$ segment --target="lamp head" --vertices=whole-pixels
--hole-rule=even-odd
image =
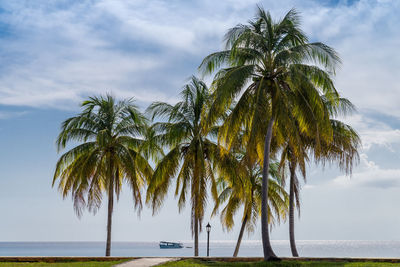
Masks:
[[[206,231],[209,233],[211,230],[211,225],[208,223],[206,226]]]

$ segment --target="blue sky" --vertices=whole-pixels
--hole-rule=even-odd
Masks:
[[[2,0],[0,5],[0,215],[1,241],[56,241],[105,240],[106,214],[103,208],[96,216],[86,213],[80,220],[75,217],[70,199],[63,200],[51,183],[55,163],[58,157],[55,142],[61,122],[79,111],[79,103],[88,96],[108,92],[120,97],[134,97],[143,109],[154,100],[176,102],[181,87],[190,75],[195,74],[203,57],[222,48],[222,38],[228,28],[253,18],[256,4],[261,4],[276,17],[281,17],[293,6],[302,13],[304,31],[314,40],[322,41],[334,47],[341,55],[343,64],[335,79],[338,90],[358,107],[358,113],[346,119],[361,135],[363,142],[360,165],[354,169],[352,178],[343,176],[333,167],[320,168],[310,167],[308,182],[302,188],[302,213],[296,229],[298,239],[343,239],[386,240],[399,239],[400,166],[400,84],[398,80],[400,68],[400,16],[400,2],[387,0],[333,1],[297,1],[293,0],[269,1],[152,1],[66,1],[10,1]],[[115,209],[113,239],[122,241],[174,239],[191,240],[189,210],[179,214],[173,197],[169,198],[161,212],[154,218],[146,207],[139,219],[134,212],[129,190],[127,187]],[[237,239],[238,226],[230,233],[223,231],[217,218],[212,218],[214,239]],[[273,239],[288,239],[287,224],[273,229]],[[258,228],[255,233],[246,238],[261,239]]]

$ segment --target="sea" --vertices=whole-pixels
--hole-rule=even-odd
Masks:
[[[311,257],[369,257],[400,258],[400,241],[371,241],[349,240],[297,240],[297,248],[300,256]],[[105,242],[0,242],[0,256],[103,256],[105,249]],[[178,249],[160,249],[158,240],[153,242],[112,242],[112,256],[167,256],[171,257],[188,256],[193,256],[193,242],[182,242],[186,248]],[[232,256],[236,242],[234,241],[212,241],[210,244],[210,256]],[[262,245],[261,241],[246,241],[242,242],[238,256],[262,257]],[[287,256],[291,256],[289,241],[285,240],[272,240],[272,246],[276,254],[283,257]],[[199,247],[199,252],[200,256],[206,256],[206,242],[200,242]]]

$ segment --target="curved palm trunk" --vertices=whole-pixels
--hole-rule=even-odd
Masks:
[[[199,236],[199,222],[197,218],[195,218],[194,231],[194,256],[198,256],[199,252],[199,238],[198,240]]]
[[[248,215],[246,214],[245,218],[243,220],[239,235],[235,249],[233,255],[233,257],[237,257],[239,250],[243,235],[246,224],[248,219]]]
[[[289,226],[290,244],[292,255],[293,257],[297,257],[299,256],[297,251],[295,242],[294,225],[294,189],[295,183],[294,185],[295,179],[295,165],[292,161],[290,168],[290,185],[289,206]]]
[[[106,251],[105,256],[110,256],[111,246],[111,236],[112,222],[113,204],[113,182],[111,181],[109,186],[108,199],[108,209],[107,228],[107,232]]]
[[[269,232],[268,225],[268,181],[269,163],[270,147],[272,135],[272,129],[274,122],[274,118],[271,118],[268,124],[267,132],[265,140],[264,151],[264,155],[262,177],[262,185],[261,216],[261,220],[262,240],[263,246],[264,260],[267,261],[280,260],[275,254],[272,249],[270,242]]]

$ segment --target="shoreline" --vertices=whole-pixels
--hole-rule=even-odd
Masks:
[[[37,256],[33,257],[27,256],[0,256],[0,262],[22,262],[31,263],[38,262],[51,263],[74,262],[88,262],[95,261],[100,262],[128,260],[132,260],[146,258],[161,258],[159,257],[116,257],[112,256],[108,257],[84,257],[74,256],[62,257],[56,256],[52,257],[44,256]],[[296,258],[290,257],[279,257],[284,261],[301,261],[308,262],[306,261],[323,262],[371,262],[394,263],[400,263],[400,258],[366,258],[338,257],[300,257]],[[264,260],[262,257],[162,257],[175,260],[187,260],[194,259],[202,261],[234,262],[255,262]]]

